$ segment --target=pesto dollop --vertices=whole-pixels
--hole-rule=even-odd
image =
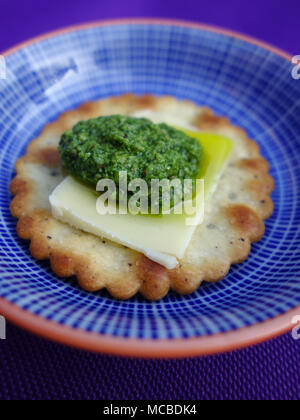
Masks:
[[[138,118],[120,115],[104,116],[77,123],[72,129],[67,131],[62,135],[59,145],[59,152],[64,166],[68,173],[83,182],[95,187],[100,179],[108,178],[113,180],[118,187],[120,171],[127,171],[127,177],[128,183],[134,179],[140,178],[146,181],[149,187],[149,200],[151,196],[151,179],[171,179],[178,178],[182,183],[184,179],[195,179],[198,173],[202,155],[202,147],[197,139],[189,137],[183,132],[163,123],[157,125],[145,118]]]

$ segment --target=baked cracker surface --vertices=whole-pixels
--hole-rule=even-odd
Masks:
[[[118,97],[114,97],[84,104],[75,110],[63,113],[58,120],[47,125],[39,136],[29,144],[26,154],[16,162],[16,176],[11,183],[11,192],[14,196],[10,207],[12,215],[18,218],[17,231],[21,238],[30,240],[30,252],[36,259],[49,259],[53,270],[60,277],[76,276],[81,287],[88,291],[97,291],[105,287],[114,298],[127,299],[139,292],[151,301],[163,298],[171,288],[181,294],[189,294],[196,290],[203,281],[214,282],[225,277],[231,265],[244,261],[250,253],[251,243],[261,239],[265,229],[263,221],[273,213],[273,203],[270,197],[274,184],[272,177],[268,174],[269,164],[260,154],[259,147],[255,141],[249,139],[243,129],[232,125],[227,118],[215,116],[211,110],[205,107],[200,107],[189,101],[176,99],[170,96],[156,97],[151,95],[137,96],[129,93]],[[168,113],[172,117],[191,125],[200,131],[208,131],[231,138],[235,145],[228,164],[206,209],[203,223],[197,228],[183,258],[175,269],[170,270],[150,260],[142,254],[106,239],[89,234],[56,220],[51,214],[49,196],[64,177],[57,147],[62,133],[81,120],[118,113],[127,115],[142,109],[151,109],[158,112]]]

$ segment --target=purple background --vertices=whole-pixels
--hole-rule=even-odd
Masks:
[[[300,5],[299,0],[253,0],[249,1],[231,0],[97,0],[0,0],[1,21],[0,28],[0,51],[34,36],[66,26],[95,20],[130,17],[152,17],[173,18],[207,23],[242,32],[273,44],[293,54],[299,53],[300,47],[300,34],[299,27]]]
[[[272,399],[300,399],[300,342],[293,341],[290,334],[251,348],[223,355],[175,361],[161,361],[125,359],[86,353],[40,339],[9,324],[7,328],[7,341],[0,341],[0,398],[9,399],[153,399],[253,399],[257,398]],[[159,0],[136,1],[112,0],[54,0],[50,1],[32,0],[1,0],[0,52],[31,37],[69,25],[95,20],[128,17],[152,17],[175,18],[207,23],[242,32],[264,40],[295,55],[300,53],[300,32],[299,25],[300,7],[299,0],[253,0],[249,2],[238,0],[225,1]]]

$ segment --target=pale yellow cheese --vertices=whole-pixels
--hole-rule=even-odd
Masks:
[[[52,209],[53,216],[60,220],[87,232],[104,237],[134,249],[143,253],[151,259],[169,268],[174,268],[177,263],[176,257],[182,257],[190,238],[195,226],[186,226],[180,216],[176,215],[161,216],[122,214],[111,214],[99,215],[96,209],[96,198],[94,193],[88,188],[74,180],[72,177],[67,177],[54,191],[50,197],[50,202]],[[182,223],[177,223],[179,217]]]

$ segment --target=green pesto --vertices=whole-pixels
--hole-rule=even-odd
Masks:
[[[67,131],[62,135],[59,145],[59,152],[64,166],[68,173],[81,181],[94,187],[100,179],[108,178],[114,180],[118,188],[119,176],[119,171],[127,171],[128,182],[137,178],[142,178],[147,182],[149,189],[149,200],[151,196],[151,179],[172,179],[177,178],[181,180],[188,179],[196,179],[198,174],[202,156],[202,147],[197,139],[189,137],[184,133],[166,124],[155,124],[148,119],[117,115],[104,116],[77,123],[72,129]]]

